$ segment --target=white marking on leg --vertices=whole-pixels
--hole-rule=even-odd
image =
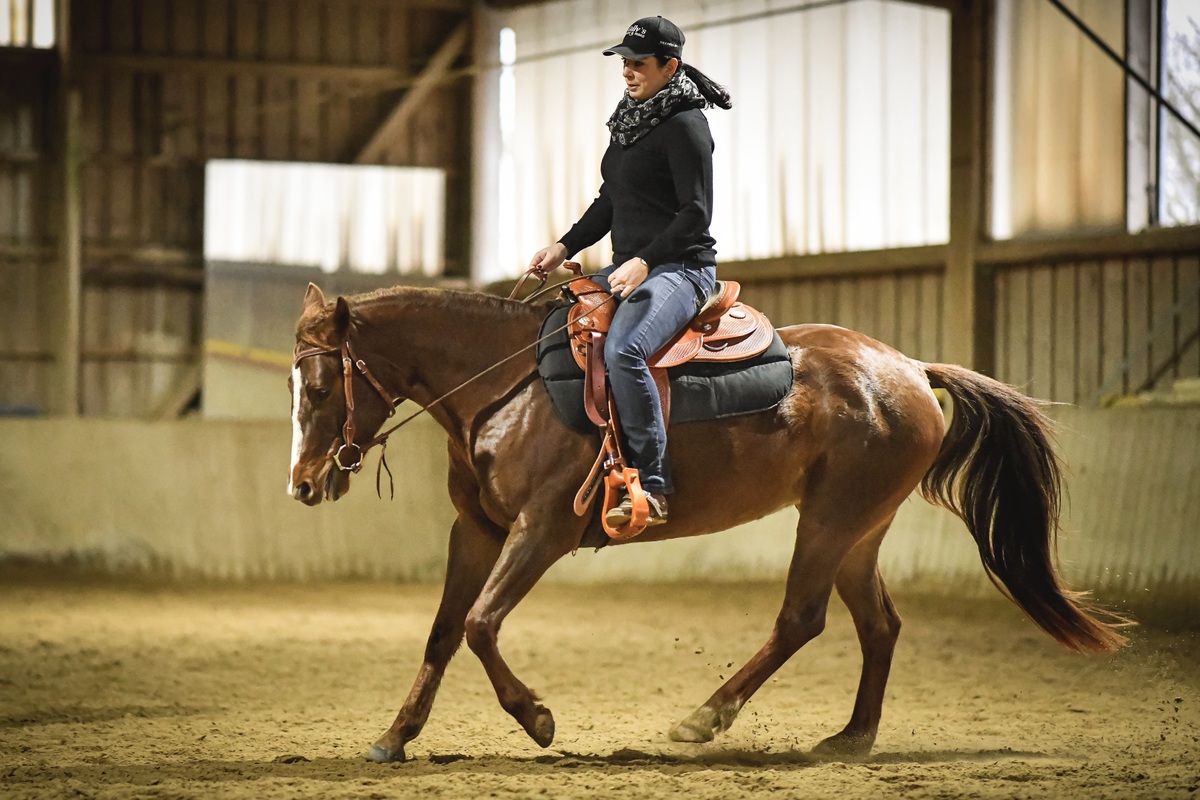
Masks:
[[[294,473],[299,460],[302,443],[302,433],[299,418],[301,395],[301,387],[302,381],[299,366],[295,365],[292,371],[293,391],[292,414],[292,438],[291,459],[289,469],[287,491],[290,497],[294,491]]]

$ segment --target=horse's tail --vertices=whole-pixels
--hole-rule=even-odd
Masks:
[[[1056,572],[1056,545],[1061,493],[1061,466],[1051,444],[1047,418],[1038,410],[1039,403],[1012,388],[976,372],[954,365],[928,364],[924,366],[932,387],[946,389],[953,401],[952,419],[936,460],[921,482],[920,491],[926,500],[955,512],[966,524],[976,543],[985,569],[993,583],[1047,633],[1067,647],[1080,651],[1110,652],[1126,642],[1118,629],[1133,623],[1127,619],[1089,604],[1085,594],[1064,588]]]

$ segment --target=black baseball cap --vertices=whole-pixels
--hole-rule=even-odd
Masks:
[[[635,59],[643,59],[653,56],[661,56],[665,58],[682,58],[682,49],[685,39],[683,32],[675,24],[661,16],[641,18],[628,28],[621,43],[603,51],[604,56],[615,55]]]

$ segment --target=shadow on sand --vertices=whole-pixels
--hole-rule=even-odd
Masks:
[[[604,755],[554,751],[532,757],[476,756],[455,753],[435,754],[395,764],[376,764],[361,758],[308,758],[298,754],[285,754],[268,761],[239,761],[203,760],[136,765],[104,763],[57,768],[51,765],[17,767],[3,776],[10,785],[52,783],[62,780],[80,781],[90,786],[117,785],[150,786],[179,783],[237,783],[276,779],[341,782],[351,780],[382,781],[403,776],[446,775],[533,775],[565,769],[602,771],[611,769],[679,771],[697,769],[807,769],[826,763],[889,764],[927,764],[957,762],[988,762],[1048,758],[1048,754],[1007,749],[887,752],[860,759],[829,758],[804,751],[769,752],[741,750],[711,751],[693,755],[623,749]]]

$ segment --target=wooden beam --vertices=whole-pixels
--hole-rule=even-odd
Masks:
[[[125,54],[79,54],[75,61],[81,69],[95,71],[162,72],[189,73],[208,76],[266,76],[367,84],[381,84],[387,87],[402,86],[411,82],[408,73],[393,67],[333,64],[274,60],[260,60]]]
[[[201,260],[198,255],[193,266],[172,263],[154,262],[123,262],[119,261],[89,268],[83,273],[84,282],[90,286],[100,285],[109,286],[141,287],[152,286],[171,286],[187,289],[203,290],[205,279],[205,271],[200,267]]]
[[[958,0],[951,9],[950,76],[950,149],[949,194],[950,218],[943,295],[943,359],[990,374],[994,358],[991,289],[990,273],[979,276],[976,263],[976,250],[983,233],[983,168],[985,105],[986,22],[991,3],[974,0]]]
[[[45,385],[42,406],[53,413],[69,417],[78,416],[80,409],[80,386],[82,295],[82,196],[81,177],[82,129],[82,98],[72,79],[75,66],[72,61],[70,30],[70,0],[58,0],[55,7],[56,13],[58,68],[58,116],[59,120],[56,219],[58,231],[57,259],[46,278],[46,317],[49,321],[50,347],[55,359],[50,378]]]
[[[926,246],[867,251],[859,251],[788,256],[732,262],[722,262],[719,267],[722,274],[743,283],[855,275],[881,274],[903,272],[941,271],[945,265],[947,249],[945,245]]]
[[[354,159],[356,164],[377,163],[389,147],[394,146],[403,134],[404,127],[434,86],[446,77],[455,61],[465,49],[469,39],[469,21],[462,21],[443,43],[416,79],[411,88],[404,95]]]
[[[43,263],[48,262],[56,257],[57,250],[53,244],[40,244],[35,242],[13,241],[4,242],[0,240],[0,264],[26,262]]]
[[[998,266],[1026,264],[1047,264],[1056,262],[1181,254],[1200,254],[1200,226],[1179,227],[1154,229],[1135,234],[1120,233],[1081,235],[1077,234],[980,243],[977,252],[978,263]]]
[[[394,8],[398,6],[415,9],[464,13],[471,12],[474,0],[355,0],[355,4],[360,7],[379,9]],[[257,0],[257,2],[268,4],[301,4],[310,0]]]
[[[151,412],[150,417],[157,420],[168,420],[177,419],[182,416],[185,411],[202,387],[203,368],[198,359],[181,367],[170,389],[164,394]]]

